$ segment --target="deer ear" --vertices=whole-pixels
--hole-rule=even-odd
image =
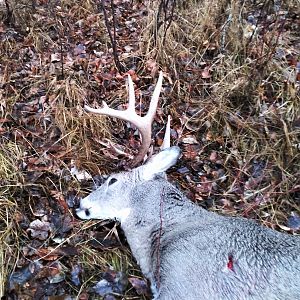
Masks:
[[[141,167],[142,178],[145,180],[150,180],[154,178],[157,174],[165,172],[168,169],[174,165],[175,165],[181,153],[180,148],[176,146],[173,146],[162,151],[156,155],[151,158],[145,165]]]

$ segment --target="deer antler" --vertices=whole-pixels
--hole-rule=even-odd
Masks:
[[[167,123],[164,136],[163,142],[160,148],[162,149],[160,150],[163,150],[169,148],[170,148],[171,129],[170,128],[171,118],[169,114],[168,116]]]
[[[84,105],[84,109],[89,112],[104,115],[115,117],[129,122],[136,126],[141,135],[142,139],[142,143],[140,147],[139,151],[137,155],[133,160],[131,164],[135,166],[141,161],[142,161],[148,150],[151,143],[151,131],[152,123],[156,113],[160,91],[161,91],[163,76],[161,71],[151,99],[149,109],[146,115],[142,117],[136,114],[135,109],[135,97],[133,83],[129,74],[128,76],[128,80],[129,100],[127,109],[123,111],[116,110],[109,107],[105,101],[102,102],[102,107],[98,109],[95,109],[87,105]]]

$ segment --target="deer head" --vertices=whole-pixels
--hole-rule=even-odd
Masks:
[[[80,207],[76,212],[79,217],[83,219],[117,219],[121,221],[127,218],[131,206],[129,196],[131,192],[131,188],[142,182],[147,181],[164,172],[171,166],[175,164],[180,153],[179,147],[170,147],[170,117],[168,117],[164,140],[161,152],[150,159],[146,164],[129,171],[111,175],[98,189],[80,201]],[[151,130],[152,124],[157,108],[159,95],[162,85],[162,72],[160,72],[159,78],[154,91],[147,114],[143,118],[135,113],[135,98],[133,84],[130,76],[128,76],[129,96],[129,101],[128,108],[123,111],[112,109],[103,101],[102,108],[95,109],[85,105],[85,109],[89,112],[106,115],[119,118],[128,121],[137,127],[142,137],[142,143],[138,153],[132,163],[135,166],[142,161],[146,154],[151,143]]]

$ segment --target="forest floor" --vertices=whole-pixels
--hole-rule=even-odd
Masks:
[[[86,113],[83,108],[85,103],[98,108],[104,99],[112,108],[125,109],[127,101],[126,77],[129,73],[134,81],[138,112],[145,115],[160,69],[165,74],[158,110],[153,126],[153,152],[159,151],[168,114],[172,118],[171,143],[181,146],[183,156],[168,176],[191,200],[208,209],[229,216],[241,216],[255,220],[265,226],[292,234],[300,233],[300,0],[272,1],[206,0],[200,1],[66,0],[0,1],[0,83],[0,293],[1,299],[150,299],[149,285],[142,275],[130,252],[122,231],[116,223],[98,220],[86,221],[79,220],[74,212],[80,198],[86,195],[110,173],[121,170],[138,150],[140,139],[134,127],[122,121]]]

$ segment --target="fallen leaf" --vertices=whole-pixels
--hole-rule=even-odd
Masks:
[[[209,68],[208,66],[203,69],[205,70],[202,70],[201,75],[202,78],[205,79],[211,78],[211,74],[210,71],[211,73],[210,66]]]
[[[10,275],[9,280],[9,289],[11,290],[16,288],[16,285],[23,285],[35,276],[39,271],[42,266],[41,263],[37,262],[32,262],[26,266],[16,271]]]
[[[49,192],[51,193],[51,195],[57,200],[57,204],[63,209],[63,211],[67,212],[69,208],[64,196],[60,191],[53,190]]]
[[[38,219],[30,223],[29,227],[26,231],[30,232],[32,237],[41,240],[46,240],[48,237],[50,230],[51,230],[50,223],[45,221],[42,221]]]
[[[74,55],[81,55],[86,53],[86,49],[85,45],[81,44],[78,44],[74,49]]]
[[[187,136],[183,138],[182,139],[182,143],[187,144],[199,144],[197,140],[194,136]]]
[[[126,52],[130,52],[135,48],[129,45],[125,45],[124,48]]]
[[[189,145],[189,144],[184,147],[183,155],[186,159],[193,160],[197,157],[198,153],[198,149],[199,150],[197,146],[195,145]]]
[[[155,77],[156,72],[157,74],[158,69],[157,62],[155,60],[151,59],[150,59],[148,60],[147,60],[145,64],[147,69],[149,70],[147,71],[150,71],[152,77]]]
[[[51,61],[52,63],[59,62],[60,62],[61,58],[61,53],[55,53],[51,54]]]
[[[91,179],[92,177],[89,173],[84,170],[79,171],[76,167],[77,166],[73,166],[70,171],[71,175],[75,176],[78,181],[81,181]]]
[[[79,276],[81,272],[82,271],[80,266],[79,265],[75,265],[72,267],[71,274],[71,279],[72,281],[75,286],[79,286],[81,283]]]
[[[124,272],[117,272],[112,270],[108,270],[107,272],[102,273],[102,275],[103,279],[98,282],[93,288],[95,292],[101,296],[104,296],[109,294],[114,293],[122,294],[126,288],[127,284],[128,284],[128,280]]]
[[[209,160],[213,162],[215,162],[217,159],[218,155],[216,151],[212,151],[209,157]]]
[[[131,277],[128,279],[129,281],[136,291],[138,295],[149,295],[149,288],[146,281],[144,280],[139,279],[134,277]]]

